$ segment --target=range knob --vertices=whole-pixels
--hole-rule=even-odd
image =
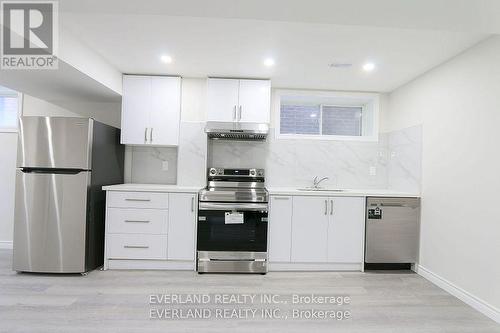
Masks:
[[[255,176],[256,174],[256,170],[255,169],[251,169],[249,173],[251,177],[252,176]]]
[[[209,173],[209,174],[214,176],[215,174],[216,176],[217,170],[214,168],[210,168]]]
[[[261,170],[258,171],[258,176],[260,177],[264,176],[264,172]]]

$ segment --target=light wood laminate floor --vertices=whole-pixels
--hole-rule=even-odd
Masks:
[[[193,272],[175,271],[94,271],[87,276],[73,275],[53,275],[19,274],[11,270],[11,250],[0,250],[0,332],[7,332],[229,332],[399,332],[466,332],[477,333],[500,332],[500,325],[491,320],[416,274],[406,273],[271,272],[267,275],[198,275]],[[341,321],[331,320],[270,319],[232,319],[160,320],[150,319],[150,309],[155,308],[209,308],[213,310],[219,305],[209,304],[201,306],[185,305],[150,306],[150,294],[178,294],[207,293],[212,297],[216,294],[281,294],[284,301],[292,294],[321,294],[350,296],[352,303],[346,306],[328,305],[293,305],[289,303],[276,306],[285,314],[296,308],[304,310],[313,308],[350,311],[351,319]],[[236,305],[223,305],[227,308],[261,308],[262,305],[242,304]]]

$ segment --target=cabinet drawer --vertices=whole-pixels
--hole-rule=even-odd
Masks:
[[[128,234],[106,234],[107,252],[107,259],[167,259],[167,236],[165,235]]]
[[[107,206],[110,207],[135,208],[149,208],[164,209],[168,208],[168,193],[140,192],[127,192],[109,191],[107,199],[108,199]]]
[[[166,234],[168,227],[168,210],[150,209],[120,208],[108,208],[106,231],[108,233],[132,233],[155,234]]]

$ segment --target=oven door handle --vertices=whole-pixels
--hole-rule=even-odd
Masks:
[[[199,210],[209,210],[232,211],[239,210],[248,211],[268,211],[268,203],[221,203],[199,202]]]

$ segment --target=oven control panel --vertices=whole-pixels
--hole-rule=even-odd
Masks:
[[[251,168],[249,169],[237,169],[215,168],[209,168],[208,171],[208,175],[213,177],[216,176],[242,177],[264,177],[264,169]]]

